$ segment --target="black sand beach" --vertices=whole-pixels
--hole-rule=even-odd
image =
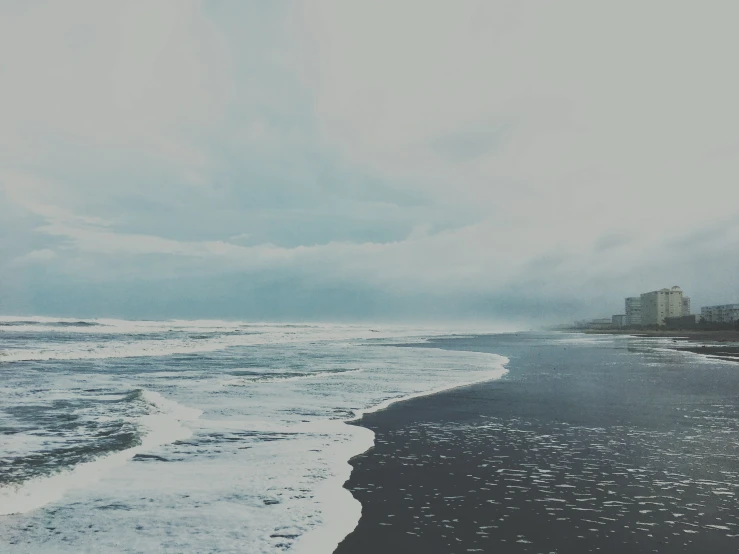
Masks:
[[[722,343],[739,343],[739,329],[725,329],[721,330],[711,329],[662,329],[658,330],[652,329],[634,329],[627,328],[623,329],[619,329],[587,330],[583,333],[590,334],[600,335],[604,334],[619,335],[626,335],[638,337],[665,338],[675,339],[677,341],[691,341],[703,343],[710,345],[719,345]],[[572,329],[573,333],[579,330]]]
[[[681,347],[676,349],[718,358],[726,361],[739,362],[739,347],[735,346],[725,346],[712,344],[712,345]]]
[[[687,352],[655,350],[644,341],[618,337],[580,341],[577,336],[524,334],[452,339],[428,345],[442,348],[493,352],[510,356],[509,374],[503,379],[397,404],[384,411],[367,415],[358,423],[376,432],[376,447],[353,461],[354,471],[346,486],[363,505],[363,516],[357,528],[336,550],[337,554],[497,552],[509,553],[662,552],[728,553],[739,551],[739,401],[739,365],[717,361],[711,362]]]
[[[640,338],[644,337],[668,339],[674,341],[676,349],[719,358],[728,361],[739,362],[739,330],[698,330],[694,329],[678,330],[671,329],[659,330],[628,329],[624,330],[614,330],[603,331],[586,331],[586,334],[598,334],[627,335]]]

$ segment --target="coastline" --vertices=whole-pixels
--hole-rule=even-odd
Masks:
[[[667,329],[663,330],[645,329],[603,329],[601,330],[589,329],[578,330],[576,329],[558,331],[568,333],[598,334],[621,335],[626,335],[638,337],[665,338],[674,338],[680,340],[711,342],[739,342],[739,330],[705,330],[689,329],[683,330]]]
[[[368,415],[355,423],[375,432],[375,448],[350,460],[354,469],[345,486],[362,504],[362,517],[356,529],[335,549],[335,554],[416,551],[444,554],[501,549],[511,553],[562,552],[577,554],[594,551],[620,553],[625,550],[665,552],[733,551],[739,544],[739,519],[734,489],[739,483],[734,466],[738,448],[726,446],[731,437],[739,438],[739,412],[734,404],[739,381],[733,364],[713,362],[702,356],[674,355],[657,346],[645,349],[617,341],[613,350],[597,340],[582,347],[581,336],[541,347],[546,337],[522,334],[509,337],[496,336],[432,342],[429,346],[460,350],[494,352],[511,358],[506,378],[411,400]],[[707,371],[695,372],[697,363]]]
[[[676,343],[687,343],[686,345],[674,346],[675,350],[690,352],[710,357],[739,363],[739,330],[630,330],[617,330],[597,330],[563,331],[569,333],[581,333],[589,335],[607,335],[630,336],[637,338],[656,338],[671,339]]]
[[[356,529],[362,515],[362,506],[343,485],[349,480],[353,470],[352,462],[359,457],[371,451],[376,445],[375,433],[360,423],[366,416],[386,410],[394,405],[487,382],[498,380],[507,374],[508,358],[492,353],[487,353],[491,358],[490,373],[478,379],[451,384],[430,390],[387,399],[378,404],[362,410],[356,410],[351,418],[322,422],[311,427],[330,430],[338,426],[346,434],[345,426],[352,428],[354,437],[342,447],[334,469],[335,477],[326,480],[316,492],[316,497],[322,499],[326,518],[331,524],[321,526],[303,535],[296,543],[292,549],[297,554],[312,554],[316,552],[333,552],[344,539]],[[426,342],[407,346],[427,347]]]

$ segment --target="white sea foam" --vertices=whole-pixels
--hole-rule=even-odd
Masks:
[[[100,321],[109,327],[127,328],[127,333],[98,340],[94,334],[80,334],[80,340],[56,340],[59,330],[11,345],[16,350],[53,352],[55,363],[47,366],[41,361],[0,364],[9,389],[20,392],[0,398],[0,409],[29,405],[49,406],[70,401],[82,417],[98,423],[116,419],[122,400],[132,389],[142,389],[141,398],[148,406],[145,415],[136,414],[136,423],[143,436],[142,445],[83,464],[65,473],[27,481],[0,499],[3,513],[26,513],[0,523],[0,546],[6,536],[30,552],[121,551],[179,551],[230,551],[264,553],[284,551],[329,552],[356,526],[362,507],[343,486],[351,471],[348,460],[372,447],[375,435],[368,429],[345,423],[400,401],[503,376],[506,359],[492,354],[388,346],[393,343],[423,342],[429,337],[447,335],[449,331],[333,325],[290,326],[286,325],[251,326],[221,322],[132,322]],[[218,350],[217,355],[170,358],[165,353],[197,353],[197,349]],[[139,355],[143,350],[158,359],[115,361],[118,357]],[[84,354],[99,361],[81,366],[73,361]],[[64,538],[44,531],[50,524],[64,529]],[[198,328],[206,338],[194,340],[185,336]],[[31,439],[25,447],[22,440],[17,448],[37,448]],[[211,336],[202,330],[218,328]],[[54,511],[41,507],[53,502]],[[148,333],[166,333],[152,339]],[[246,328],[252,335],[235,333]],[[138,525],[147,531],[132,532]]]
[[[0,515],[19,514],[25,513],[61,499],[68,490],[75,488],[88,487],[98,481],[112,470],[126,463],[137,454],[168,443],[189,438],[192,434],[191,430],[185,426],[185,422],[197,419],[202,412],[196,409],[184,407],[171,400],[167,400],[158,393],[150,391],[142,391],[141,397],[150,405],[149,414],[139,417],[142,430],[141,445],[100,457],[92,461],[79,464],[71,470],[59,472],[51,476],[36,478],[18,485],[0,487]]]
[[[341,425],[356,430],[352,441],[342,445],[341,451],[337,453],[333,478],[324,482],[316,490],[316,495],[320,500],[321,508],[329,524],[316,528],[302,536],[292,550],[298,554],[311,554],[319,552],[333,552],[342,540],[355,529],[361,516],[361,504],[342,486],[350,477],[352,467],[348,461],[374,447],[375,437],[374,431],[361,427],[346,426],[346,422],[359,420],[366,414],[373,413],[387,408],[393,404],[446,391],[500,378],[508,372],[505,365],[509,362],[508,358],[495,355],[496,362],[489,375],[465,382],[451,384],[426,391],[409,394],[401,397],[389,398],[373,406],[357,411],[355,416],[342,422],[330,422],[331,425]]]
[[[143,357],[160,357],[181,354],[192,354],[214,352],[234,347],[330,340],[375,340],[399,338],[411,342],[423,342],[429,337],[446,335],[443,330],[428,328],[383,327],[376,329],[320,324],[297,327],[291,324],[258,326],[236,323],[229,325],[225,322],[133,322],[117,320],[91,320],[84,323],[94,323],[101,327],[80,327],[16,326],[4,327],[3,332],[10,336],[32,332],[41,334],[46,332],[51,340],[42,341],[34,340],[28,346],[0,349],[0,362],[101,359]],[[60,332],[85,334],[84,340],[71,342],[53,340]],[[114,340],[96,335],[115,335]]]
[[[224,379],[220,382],[225,386],[238,386],[257,385],[263,383],[270,383],[286,381],[294,381],[320,379],[328,379],[345,376],[348,374],[365,372],[365,368],[356,369],[341,371],[319,371],[309,374],[285,375],[271,375],[267,374],[233,377]]]

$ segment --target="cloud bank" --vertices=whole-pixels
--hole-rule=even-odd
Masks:
[[[551,3],[493,2],[350,2],[321,0],[257,6],[234,2],[128,2],[6,3],[0,9],[0,310],[4,312],[141,317],[220,316],[268,319],[470,319],[535,322],[620,312],[622,297],[679,283],[697,304],[739,301],[739,137],[739,79],[732,69],[739,41],[733,28],[739,9],[734,2],[622,2],[607,6],[581,1]]]

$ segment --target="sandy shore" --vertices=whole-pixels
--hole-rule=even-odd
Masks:
[[[739,342],[739,330],[646,330],[594,330],[590,331],[571,331],[574,332],[582,332],[586,334],[605,334],[624,335],[641,336],[639,337],[675,338],[679,340],[687,340],[699,342]]]
[[[512,335],[438,341],[434,345],[454,349],[495,352],[510,357],[509,375],[504,379],[410,401],[367,416],[358,423],[376,432],[376,448],[352,461],[354,471],[346,486],[362,504],[363,514],[357,529],[335,550],[339,554],[363,554],[417,552],[445,554],[480,552],[581,554],[593,552],[619,554],[626,552],[739,552],[739,405],[739,374],[733,364],[709,362],[703,358],[651,349],[640,341],[584,342],[576,336],[557,342],[542,337]]]
[[[739,362],[739,331],[728,330],[716,331],[697,331],[693,330],[681,331],[674,330],[650,331],[614,331],[601,332],[588,332],[584,334],[604,334],[625,335],[639,337],[672,338],[677,344],[675,349],[711,356],[728,361]],[[679,343],[691,343],[681,347]]]

